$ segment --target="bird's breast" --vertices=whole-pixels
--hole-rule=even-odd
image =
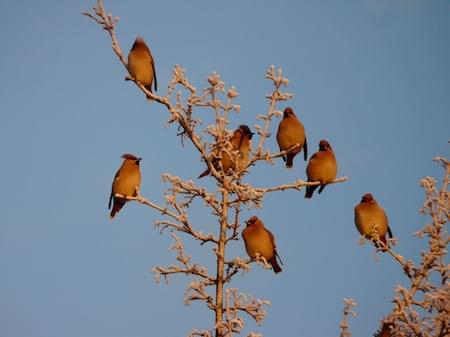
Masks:
[[[245,244],[247,252],[250,257],[255,258],[256,254],[258,253],[266,259],[270,259],[274,257],[274,248],[271,241],[269,234],[263,229],[261,230],[256,230],[251,232],[244,236],[245,240]]]
[[[358,230],[362,235],[370,235],[374,226],[377,226],[377,231],[379,236],[383,236],[387,233],[388,227],[387,217],[382,209],[375,205],[371,207],[361,207],[355,211],[355,223]]]
[[[152,62],[150,56],[143,53],[137,54],[131,54],[129,57],[128,64],[131,75],[139,82],[144,85],[149,85],[152,83],[154,75],[153,73]]]

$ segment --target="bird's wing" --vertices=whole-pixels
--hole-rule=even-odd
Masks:
[[[308,155],[307,139],[305,135],[305,141],[303,146],[304,156],[304,160],[307,161]]]
[[[392,232],[390,228],[390,226],[388,226],[388,234],[390,238],[393,238],[393,236]]]
[[[108,205],[108,209],[112,209],[111,208],[113,197],[113,191],[111,188],[111,192]]]
[[[153,57],[149,49],[149,53],[151,58],[151,64],[153,72],[154,82],[154,86],[156,92],[157,90],[157,79],[155,66],[155,62]]]
[[[277,252],[276,248],[275,250],[275,255],[278,259],[282,266],[283,265],[284,267],[284,265],[278,253]]]
[[[109,200],[108,209],[112,208],[111,207],[112,201],[114,196],[113,189],[114,182],[119,179],[120,175],[120,170],[118,170],[115,175],[111,189],[111,192]]]
[[[275,239],[273,235],[269,230],[265,229],[269,235],[270,237],[271,242],[274,248],[274,252],[276,257],[278,257],[279,262],[280,260],[281,265],[283,265],[283,263],[278,253],[276,248]]]
[[[271,242],[274,248],[275,250],[276,248],[275,239],[272,233],[268,230],[264,228],[269,235]]]

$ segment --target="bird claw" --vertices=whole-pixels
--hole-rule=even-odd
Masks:
[[[263,266],[263,268],[267,269],[271,269],[272,268],[271,266],[265,258],[265,257],[260,254],[261,253],[256,253],[255,256],[255,262]]]

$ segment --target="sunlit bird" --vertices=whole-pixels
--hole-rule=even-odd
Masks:
[[[110,215],[111,219],[120,211],[127,201],[126,197],[134,197],[139,195],[141,179],[140,168],[139,164],[141,159],[131,154],[125,154],[121,156],[124,159],[122,164],[115,176],[112,184],[111,195],[110,194],[108,209],[112,209]],[[118,194],[125,197],[115,196]]]
[[[246,250],[249,256],[254,260],[258,254],[266,259],[266,260],[272,267],[275,273],[281,272],[282,270],[278,263],[277,257],[282,265],[281,259],[277,253],[274,236],[270,231],[266,229],[262,221],[258,217],[254,216],[247,221],[246,220],[247,227],[242,232],[242,236],[244,241]]]
[[[376,247],[379,248],[379,246],[374,238],[374,233],[378,234],[380,241],[387,245],[386,235],[387,233],[391,239],[393,236],[389,225],[387,216],[383,208],[379,206],[371,193],[367,193],[363,195],[360,203],[354,207],[355,223],[360,234],[373,241]]]
[[[226,151],[222,151],[221,160],[223,172],[227,173],[231,167],[236,171],[242,170],[248,162],[249,158],[249,153],[251,149],[251,140],[254,133],[253,133],[247,125],[240,125],[239,128],[234,131],[233,135],[230,140],[232,147],[232,151],[238,151],[237,156],[237,167],[235,167],[235,163],[232,156]],[[210,174],[209,167],[205,171],[200,174],[198,178],[201,178]],[[213,163],[215,168],[219,169],[220,167],[218,162]]]
[[[152,55],[150,50],[142,37],[137,37],[128,55],[128,69],[131,75],[135,80],[143,85],[147,89],[152,93],[152,84],[154,84],[155,91],[157,91],[157,80],[155,68],[155,63]]]
[[[321,140],[319,144],[319,151],[313,154],[310,159],[308,163],[306,171],[309,182],[320,181],[321,183],[318,193],[320,194],[324,189],[327,183],[331,182],[336,178],[337,172],[337,164],[335,156],[333,151],[329,142],[325,140]],[[311,198],[314,192],[319,186],[320,185],[306,186],[305,198]]]
[[[293,108],[288,107],[284,109],[282,121],[280,121],[277,133],[277,141],[281,152],[287,150],[297,144],[299,145],[287,153],[283,158],[286,163],[287,168],[293,168],[293,160],[296,155],[303,149],[304,153],[304,160],[307,161],[307,143],[304,126],[299,120],[292,109]]]

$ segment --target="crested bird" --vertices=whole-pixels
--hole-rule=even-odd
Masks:
[[[151,92],[152,92],[152,85],[154,82],[154,88],[157,92],[157,80],[155,68],[155,63],[152,55],[150,50],[146,44],[143,38],[138,36],[135,41],[128,55],[128,68],[129,72],[133,78]]]
[[[131,154],[125,154],[121,156],[124,159],[113,180],[109,202],[108,209],[111,209],[110,217],[112,220],[128,200],[125,197],[135,197],[139,195],[141,179],[140,169],[139,165],[142,158],[139,158]],[[122,196],[115,196],[118,194]]]
[[[327,183],[331,182],[336,178],[337,170],[337,164],[335,156],[331,146],[328,141],[322,139],[319,143],[319,151],[313,154],[310,159],[307,166],[306,171],[308,179],[308,182],[320,181],[321,184],[318,193],[320,194],[324,189]],[[311,198],[314,192],[319,186],[319,185],[306,186],[305,198]]]
[[[295,145],[299,145],[283,156],[283,159],[286,163],[286,168],[293,168],[293,160],[296,155],[303,149],[304,153],[304,160],[307,161],[307,143],[304,126],[299,120],[295,114],[292,108],[286,107],[283,113],[283,117],[279,124],[277,134],[277,141],[281,152],[289,149]]]
[[[282,261],[277,253],[274,236],[270,231],[266,229],[262,221],[257,216],[253,216],[248,220],[246,221],[247,227],[242,231],[242,235],[248,255],[254,260],[258,254],[266,259],[268,263],[270,263],[275,273],[281,272],[282,270],[278,263],[277,257],[282,265]]]
[[[230,168],[236,169],[239,171],[243,169],[247,163],[249,158],[249,153],[251,149],[251,140],[254,133],[250,129],[247,125],[243,124],[238,127],[234,132],[230,140],[232,151],[238,151],[237,156],[237,164],[232,156],[230,156],[229,151],[223,150],[221,154],[221,160],[223,172],[226,174]],[[210,174],[209,168],[208,168],[197,177],[201,178]],[[219,165],[217,161],[216,163],[213,163],[215,168],[219,170]]]
[[[378,235],[379,239],[387,246],[386,233],[391,238],[393,237],[392,232],[389,226],[387,216],[384,210],[376,201],[371,193],[365,193],[363,196],[359,204],[355,206],[354,211],[356,227],[360,234],[373,241],[377,249],[379,247],[373,235],[375,231]]]

